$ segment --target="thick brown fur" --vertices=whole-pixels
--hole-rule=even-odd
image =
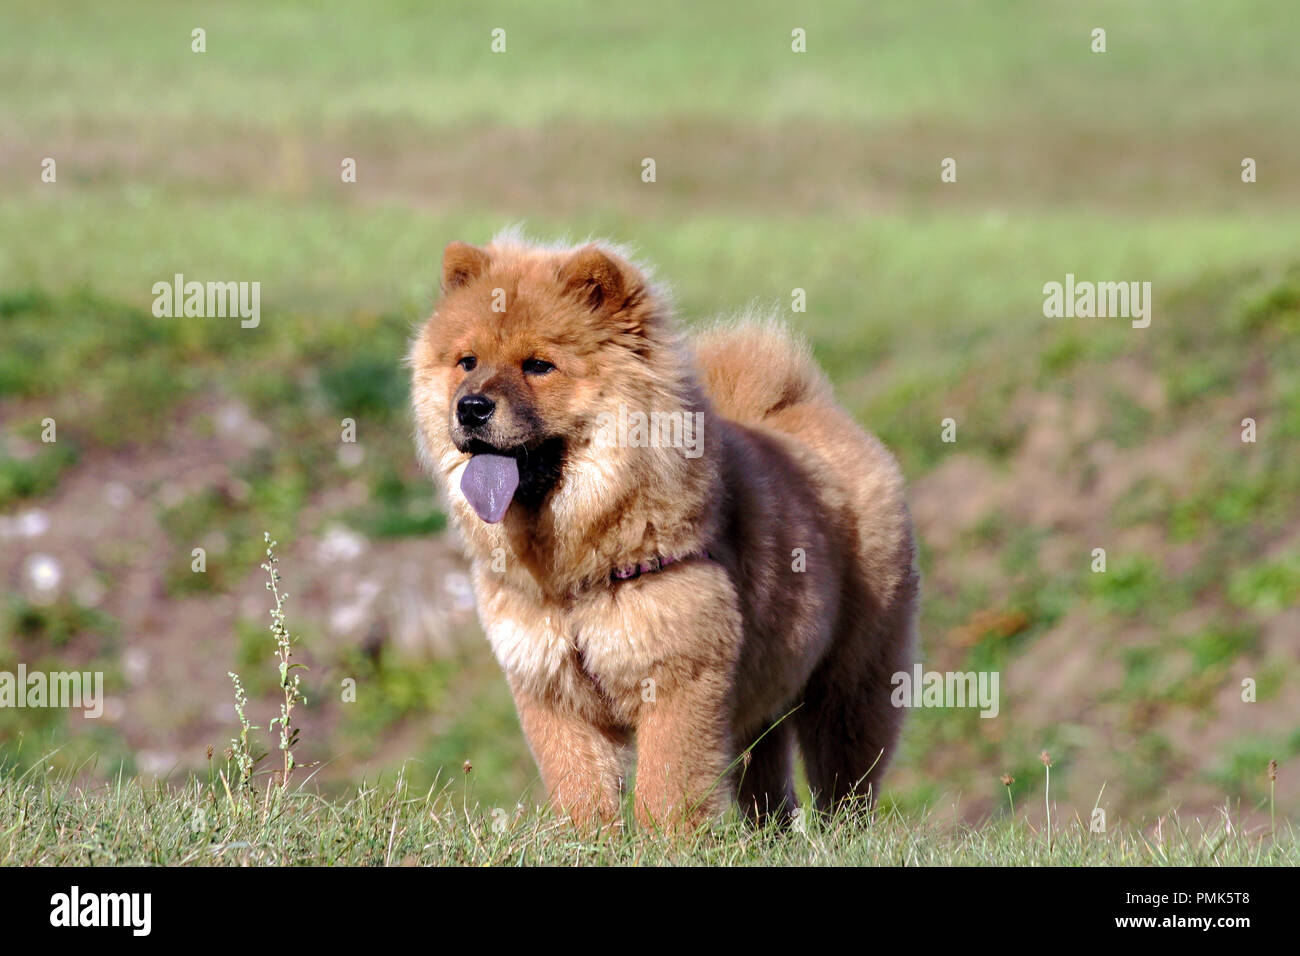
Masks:
[[[548,249],[507,235],[481,249],[453,242],[444,254],[443,297],[411,348],[418,449],[443,488],[471,561],[481,622],[512,689],[522,725],[552,802],[580,823],[615,822],[635,747],[635,813],[644,824],[671,829],[709,819],[734,799],[756,820],[793,811],[793,751],[798,744],[819,808],[870,803],[897,743],[902,712],[890,705],[890,675],[911,667],[918,593],[913,538],[899,471],[891,455],[834,403],[829,384],[803,347],[775,322],[742,321],[707,331],[689,347],[672,326],[667,305],[644,271],[611,246]],[[704,431],[697,451],[602,441],[598,422],[619,409],[700,414]],[[524,478],[502,521],[488,525],[458,490],[469,453],[486,448],[514,455]],[[457,420],[457,402],[468,394],[494,400],[493,420],[475,432]],[[686,558],[630,580],[615,580],[611,570],[672,555]]]

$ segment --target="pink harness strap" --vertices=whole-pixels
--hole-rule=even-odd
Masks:
[[[647,561],[613,569],[611,573],[611,580],[620,581],[633,579],[645,574],[659,571],[675,563],[701,557],[706,558],[710,557],[707,550],[702,549],[679,555],[659,556],[653,557]]]

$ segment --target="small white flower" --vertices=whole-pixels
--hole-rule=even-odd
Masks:
[[[367,547],[366,539],[362,535],[341,526],[333,526],[327,530],[317,549],[317,559],[324,563],[333,563],[352,560],[364,553]]]
[[[51,555],[40,553],[29,555],[24,565],[25,575],[28,583],[38,596],[45,597],[51,596],[58,590],[63,578],[62,564]]]
[[[133,684],[139,683],[148,673],[150,661],[148,653],[141,648],[130,648],[123,654],[123,669],[128,680]]]
[[[240,403],[227,403],[218,410],[215,417],[219,429],[226,434],[238,433],[247,427],[250,420],[246,409]]]
[[[330,611],[329,618],[331,630],[337,634],[357,633],[371,617],[372,606],[383,589],[383,585],[372,579],[364,579],[357,585],[355,600],[335,605]]]
[[[32,509],[19,514],[15,521],[15,527],[18,535],[27,538],[39,537],[47,532],[50,526],[50,521],[48,516],[45,512],[38,509]]]

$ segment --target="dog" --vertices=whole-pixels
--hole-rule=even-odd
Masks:
[[[835,403],[828,381],[803,346],[776,321],[749,318],[719,325],[688,341],[677,331],[670,306],[648,272],[617,246],[595,242],[571,248],[537,245],[509,232],[480,247],[454,241],[444,249],[440,301],[414,338],[409,355],[417,451],[444,491],[449,515],[467,550],[481,623],[514,697],[520,721],[552,805],[580,825],[619,824],[635,751],[633,811],[640,825],[662,829],[695,828],[735,803],[755,822],[786,821],[797,808],[794,780],[796,743],[817,809],[870,808],[898,741],[902,711],[890,704],[890,678],[913,663],[919,588],[913,531],[899,468],[890,453]]]

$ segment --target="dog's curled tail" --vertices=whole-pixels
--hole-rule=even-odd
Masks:
[[[695,339],[695,349],[704,390],[716,409],[725,417],[744,424],[757,424],[791,406],[831,400],[830,385],[810,354],[806,344],[795,337],[783,323],[773,318],[745,318],[703,330]]]

